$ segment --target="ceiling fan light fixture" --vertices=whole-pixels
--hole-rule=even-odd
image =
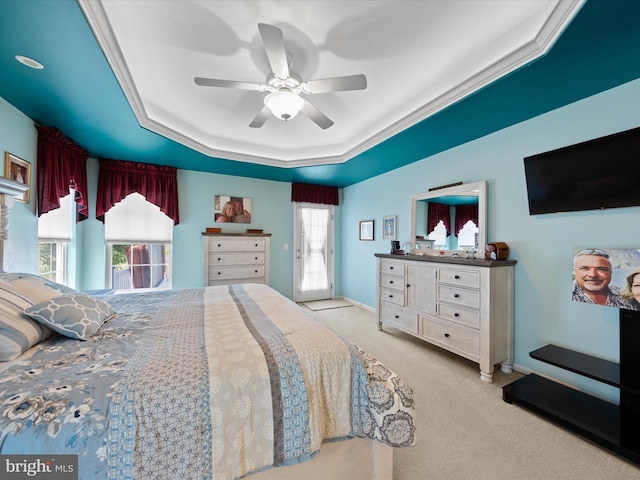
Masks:
[[[280,89],[269,94],[264,98],[264,103],[271,111],[274,116],[285,121],[294,118],[303,107],[305,101],[298,95],[286,89]]]

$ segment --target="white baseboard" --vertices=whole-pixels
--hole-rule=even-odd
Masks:
[[[350,302],[357,306],[358,306],[367,310],[371,312],[376,312],[376,308],[361,303],[347,297],[341,296],[343,297],[338,297]]]

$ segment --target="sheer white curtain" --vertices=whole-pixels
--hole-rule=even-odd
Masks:
[[[323,290],[329,287],[329,283],[327,265],[327,226],[329,219],[329,211],[325,209],[309,208],[301,208],[301,214],[303,239],[302,237],[303,259],[304,257],[301,286],[301,291]]]

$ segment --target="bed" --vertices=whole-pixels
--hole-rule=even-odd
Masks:
[[[87,295],[33,275],[1,273],[0,282],[0,454],[78,454],[80,479],[200,479],[229,480],[245,477],[254,480],[297,478],[391,478],[390,453],[394,447],[412,447],[416,441],[412,392],[409,386],[373,357],[326,328],[297,305],[266,285],[249,284],[103,296]],[[344,463],[348,473],[332,473],[315,465],[322,460],[333,469]]]

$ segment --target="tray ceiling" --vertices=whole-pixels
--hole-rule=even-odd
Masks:
[[[78,1],[140,125],[208,156],[285,168],[336,163],[342,163],[545,54],[581,6],[582,1],[536,0],[503,1],[449,0],[413,1],[341,1],[339,9],[333,1],[114,1],[82,0]],[[293,69],[305,80],[364,73],[369,84],[365,90],[303,95],[335,123],[325,131],[301,114],[286,122],[271,116],[261,129],[248,126],[262,106],[265,92],[199,86],[194,83],[194,76],[262,83],[271,71],[258,29],[258,23],[267,23],[281,28]]]

